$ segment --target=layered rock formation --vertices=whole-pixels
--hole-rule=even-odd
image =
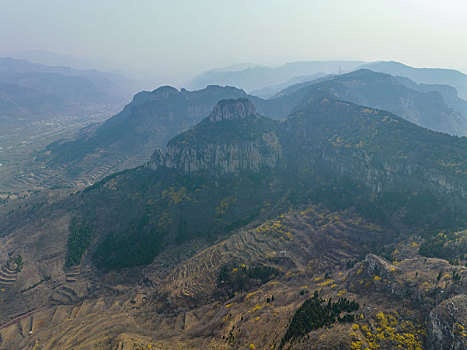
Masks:
[[[467,332],[464,327],[467,323],[467,295],[461,294],[444,301],[429,313],[428,328],[429,333],[428,340],[428,345],[427,349],[431,350],[440,349],[459,350],[467,348]]]
[[[152,170],[162,167],[179,169],[188,172],[206,170],[228,174],[238,174],[242,171],[258,171],[263,168],[274,168],[280,164],[283,152],[275,128],[276,123],[258,115],[252,102],[247,99],[221,100],[214,108],[211,114],[196,127],[189,131],[180,135],[169,142],[165,156],[160,149],[153,154],[148,165]],[[202,138],[197,136],[203,134]]]
[[[209,117],[210,122],[221,122],[226,120],[239,119],[244,119],[250,116],[255,116],[257,115],[255,107],[251,101],[247,99],[242,98],[235,100],[231,99],[225,100],[220,101],[214,108],[212,112]]]

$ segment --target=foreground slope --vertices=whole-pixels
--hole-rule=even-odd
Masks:
[[[11,349],[32,348],[51,349],[55,348],[98,349],[144,348],[169,349],[245,349],[253,344],[256,349],[277,349],[281,347],[293,349],[360,349],[371,348],[392,349],[398,346],[408,349],[437,349],[441,347],[460,349],[466,345],[462,334],[466,315],[460,311],[464,302],[466,268],[450,265],[447,261],[421,257],[417,254],[419,239],[403,241],[391,249],[390,262],[371,254],[364,256],[393,232],[367,221],[353,211],[331,212],[319,207],[310,207],[300,211],[291,211],[261,225],[242,231],[186,260],[186,256],[175,260],[186,247],[165,254],[143,269],[123,272],[103,278],[84,265],[74,279],[69,278],[53,291],[54,304],[47,303],[1,326],[2,346]],[[320,327],[292,338],[286,338],[287,331],[296,311],[316,290],[321,298],[336,300],[342,298],[358,303],[359,309],[349,314],[355,316],[351,322],[337,322],[328,327]],[[87,295],[79,299],[80,287],[85,282],[88,286]],[[46,288],[54,282],[47,281],[37,288]]]

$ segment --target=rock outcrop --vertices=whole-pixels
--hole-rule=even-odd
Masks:
[[[380,257],[373,254],[368,254],[362,264],[355,267],[352,276],[348,282],[348,286],[349,290],[354,290],[363,293],[370,291],[387,294],[387,295],[392,296],[401,297],[403,293],[402,288],[397,282],[395,276],[396,267]]]
[[[243,119],[249,116],[257,115],[255,107],[251,101],[245,98],[241,98],[236,100],[230,99],[220,101],[213,109],[212,113],[209,116],[209,120],[212,122],[219,122],[227,120],[238,119]]]
[[[177,169],[189,173],[203,170],[223,174],[238,174],[243,171],[252,171],[256,172],[263,168],[274,168],[279,165],[283,156],[282,148],[275,131],[275,122],[258,115],[252,102],[247,99],[221,100],[214,108],[211,114],[196,127],[189,131],[180,135],[168,143],[166,155],[159,149],[154,152],[148,165],[153,170],[161,167]]]
[[[443,302],[430,312],[428,323],[428,328],[427,349],[430,350],[440,349],[451,350],[456,350],[467,349],[467,332],[465,328],[467,325],[467,296],[463,294],[453,297]]]
[[[368,254],[365,259],[363,265],[363,273],[370,277],[374,279],[375,275],[380,277],[389,280],[394,280],[393,273],[396,269],[394,265],[391,264],[385,260],[373,254]]]

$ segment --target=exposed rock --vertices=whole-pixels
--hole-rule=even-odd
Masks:
[[[219,122],[225,120],[237,119],[238,118],[242,119],[257,114],[255,108],[255,107],[251,101],[245,98],[241,98],[236,100],[230,99],[220,101],[214,108],[212,112],[209,117],[210,122]]]
[[[162,166],[164,166],[164,154],[160,148],[159,148],[155,150],[151,156],[150,160],[147,164],[148,167],[154,170]]]
[[[363,265],[363,273],[371,277],[378,276],[385,279],[390,280],[394,280],[392,272],[395,271],[395,266],[391,264],[385,260],[373,254],[366,255]]]
[[[402,286],[397,283],[395,276],[396,267],[385,260],[373,254],[368,254],[363,263],[354,268],[353,277],[349,279],[348,286],[349,289],[361,292],[373,291],[386,294],[392,297],[394,296],[399,297],[405,296],[406,292]]]
[[[278,166],[283,156],[282,148],[274,129],[269,127],[270,120],[261,117],[256,113],[253,103],[247,99],[225,100],[219,102],[208,117],[194,129],[170,141],[165,156],[159,148],[153,154],[148,165],[152,170],[162,167],[178,169],[188,173],[204,170],[226,174],[237,174],[243,171],[252,171],[256,172],[263,168],[274,168]],[[242,125],[226,125],[219,129],[212,129],[209,124],[226,123],[235,123],[238,118]],[[203,141],[198,138],[199,129],[203,129],[213,137],[206,139],[205,133]],[[243,132],[248,133],[247,137],[238,137]]]
[[[467,325],[467,296],[463,294],[453,297],[443,302],[429,313],[428,328],[427,349],[432,350],[438,349],[449,350],[456,350],[467,349],[467,332],[465,328]]]

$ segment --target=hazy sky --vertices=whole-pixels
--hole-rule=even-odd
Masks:
[[[0,0],[0,52],[28,50],[46,50],[65,55],[83,56],[106,62],[109,68],[117,68],[152,79],[155,84],[166,83],[179,85],[201,71],[216,67],[242,62],[252,62],[275,65],[289,61],[333,59],[380,60],[397,60],[413,66],[467,67],[467,1],[463,0],[237,0],[16,0]]]

